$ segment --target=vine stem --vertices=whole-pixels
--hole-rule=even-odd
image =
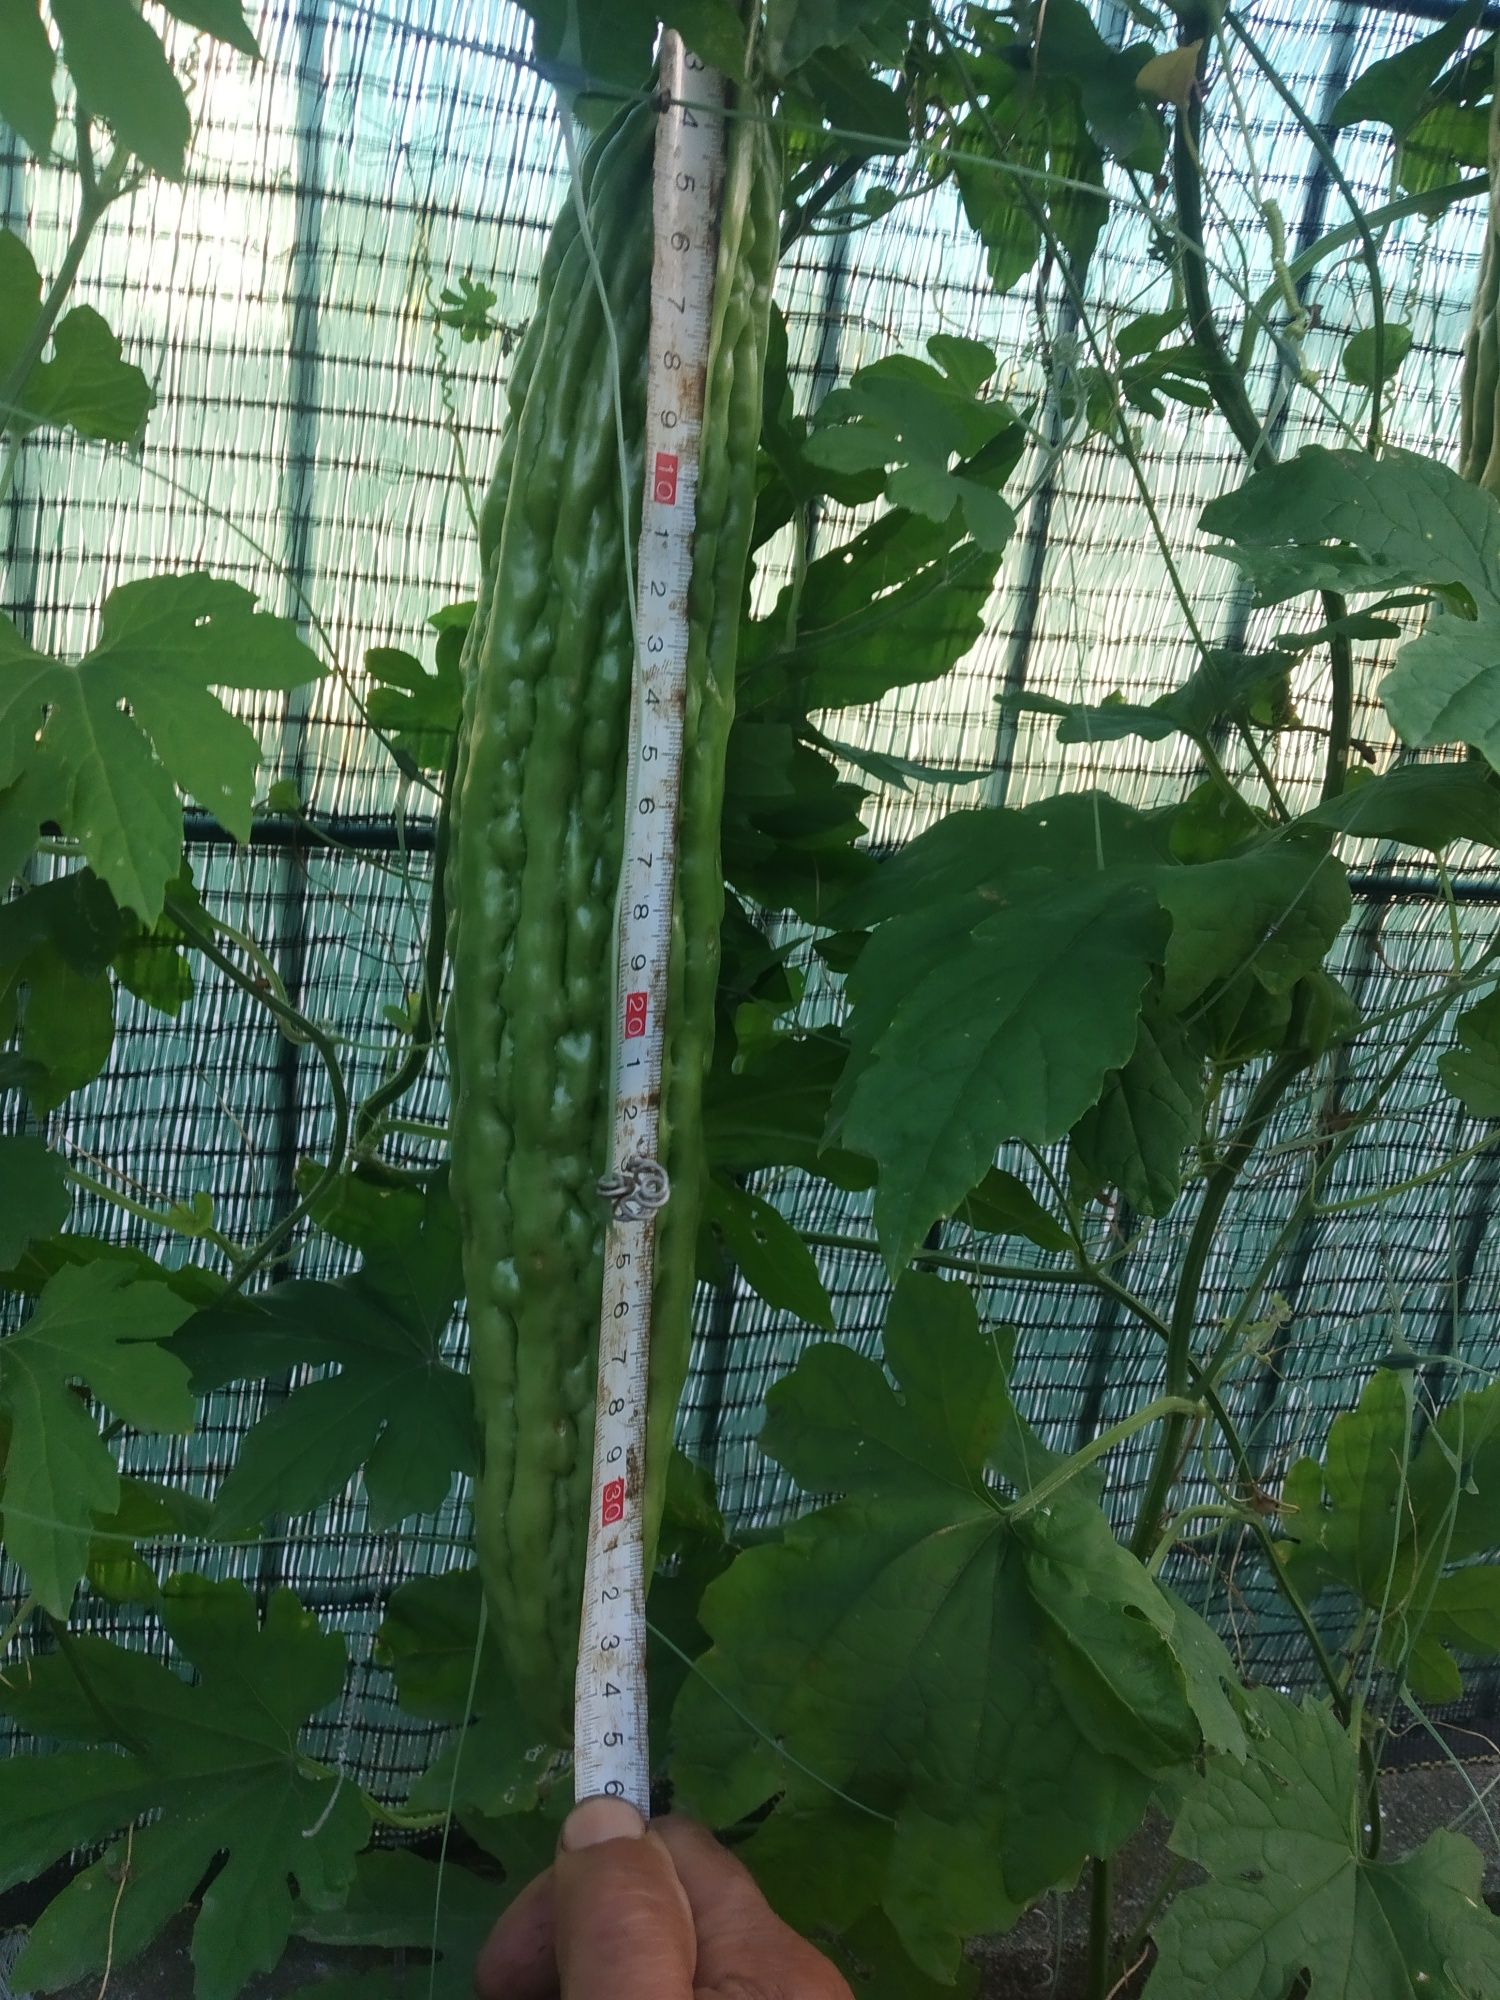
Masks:
[[[1183,1397],[1163,1396],[1140,1408],[1094,1437],[1088,1444],[1072,1454],[1005,1508],[1008,1520],[1017,1520],[1041,1507],[1090,1464],[1138,1431],[1163,1418],[1203,1416],[1204,1404]]]
[[[27,1622],[38,1608],[38,1601],[33,1594],[22,1597],[16,1612],[0,1634],[0,1660],[7,1654]]]
[[[1175,121],[1173,145],[1173,194],[1177,212],[1179,263],[1192,338],[1205,360],[1209,390],[1252,468],[1276,463],[1277,453],[1268,429],[1254,412],[1242,377],[1221,337],[1210,297],[1203,229],[1201,155],[1202,91],[1212,41],[1203,36],[1194,90]],[[1352,730],[1353,686],[1352,644],[1346,632],[1337,629],[1347,617],[1347,601],[1337,592],[1318,593],[1328,628],[1330,715],[1322,797],[1331,798],[1343,790]],[[1246,724],[1238,723],[1239,732],[1274,800],[1281,801],[1274,779]],[[1181,31],[1187,40],[1205,24],[1196,16],[1196,24],[1185,22]],[[1383,323],[1377,302],[1377,357]],[[1282,817],[1291,817],[1281,802]]]
[[[910,1254],[912,1263],[953,1270],[966,1275],[1009,1280],[1094,1284],[1092,1273],[1074,1269],[992,1262],[919,1247]],[[855,1234],[808,1231],[801,1233],[804,1241],[811,1246],[881,1256],[881,1246],[876,1239]]]
[[[1087,2000],[1108,2000],[1112,1967],[1114,1872],[1112,1859],[1096,1856],[1091,1863],[1091,1889],[1086,1986]]]
[[[326,1032],[283,998],[265,990],[265,985],[244,973],[220,947],[214,935],[201,924],[194,906],[169,888],[166,898],[167,912],[196,948],[240,989],[267,1007],[288,1039],[311,1046],[318,1055],[327,1074],[333,1110],[334,1131],[328,1164],[305,1196],[270,1231],[235,1261],[227,1288],[237,1292],[260,1269],[333,1184],[342,1169],[348,1146],[351,1120],[348,1095],[335,1045]]]
[[[446,867],[449,848],[458,747],[456,736],[446,762],[432,857],[432,876],[421,985],[409,1049],[392,1074],[361,1103],[353,1120],[353,1148],[357,1152],[368,1143],[383,1112],[404,1097],[422,1076],[435,1044],[440,992],[446,956]]]
[[[1203,1275],[1223,1211],[1245,1163],[1291,1082],[1308,1066],[1309,1057],[1300,1052],[1281,1055],[1270,1064],[1209,1178],[1184,1254],[1168,1325],[1164,1395],[1184,1399],[1192,1377],[1192,1336],[1196,1321]],[[1157,1539],[1178,1469],[1187,1421],[1181,1413],[1168,1417],[1156,1452],[1130,1544],[1131,1552],[1143,1561]]]
[[[231,1261],[243,1254],[242,1249],[215,1227],[184,1229],[171,1212],[157,1209],[137,1200],[70,1162],[64,1161],[63,1170],[67,1178],[81,1190],[107,1202],[142,1221],[177,1235],[195,1237],[210,1243]]]
[[[102,171],[95,175],[86,124],[80,124],[79,170],[81,190],[76,223],[52,282],[44,296],[36,318],[7,375],[0,382],[0,427],[17,436],[16,416],[23,410],[20,398],[33,368],[41,357],[70,294],[97,224],[120,191],[128,156],[124,147],[117,147]]]

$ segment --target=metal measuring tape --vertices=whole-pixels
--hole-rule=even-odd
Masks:
[[[599,1185],[610,1207],[605,1241],[591,1509],[575,1694],[575,1794],[624,1796],[644,1813],[649,1807],[643,1506],[655,1216],[671,1193],[656,1154],[680,787],[699,440],[707,377],[724,161],[723,83],[666,30],[660,54],[661,108],[656,136],[644,500],[638,561],[635,678],[629,753],[631,779],[623,844],[616,999],[616,1085],[610,1174]]]

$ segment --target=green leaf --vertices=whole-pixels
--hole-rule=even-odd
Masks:
[[[1201,1133],[1205,1082],[1203,1059],[1181,1020],[1157,1006],[1148,1006],[1141,1018],[1138,1041],[1127,1063],[1107,1079],[1099,1102],[1087,1111],[1072,1130],[1070,1164],[1077,1179],[1092,1193],[1114,1186],[1137,1211],[1155,1218],[1166,1214],[1182,1189],[1186,1156]]]
[[[1453,1561],[1493,1552],[1500,1544],[1500,1383],[1454,1398],[1428,1423],[1410,1470],[1410,1510],[1424,1539],[1417,1548],[1430,1559],[1441,1553]]]
[[[1489,123],[1488,108],[1475,104],[1437,102],[1417,119],[1397,148],[1394,175],[1397,188],[1417,195],[1432,191],[1435,199],[1421,211],[1430,219],[1441,214],[1446,203],[1437,192],[1451,184],[1463,167],[1483,169],[1487,163]]]
[[[335,1907],[319,1909],[299,1902],[292,1919],[294,1933],[323,1947],[376,1948],[401,1954],[396,1965],[383,1967],[362,1962],[356,1970],[332,1975],[294,1989],[289,2000],[430,2000],[472,2000],[474,1967],[480,1948],[512,1890],[449,1860],[434,1861],[403,1850],[375,1850],[359,1856],[348,1897]],[[440,1958],[435,1973],[429,1957],[435,1942]]]
[[[1225,551],[1255,580],[1257,602],[1270,605],[1312,588],[1356,593],[1425,588],[1443,598],[1449,610],[1403,647],[1378,693],[1400,738],[1417,749],[1457,742],[1474,744],[1495,764],[1500,757],[1500,508],[1492,497],[1431,458],[1393,449],[1377,460],[1361,452],[1307,447],[1292,460],[1256,473],[1239,490],[1210,504],[1200,524],[1233,544]]]
[[[1180,733],[1200,742],[1226,717],[1265,724],[1284,704],[1291,657],[1282,651],[1247,653],[1212,648],[1183,684],[1143,706],[1112,694],[1099,704],[1070,703],[1042,694],[1024,692],[1006,698],[1006,707],[1059,717],[1057,740],[1060,744],[1101,744],[1132,736],[1155,742]]]
[[[734,1069],[718,1050],[705,1090],[704,1125],[707,1165],[721,1174],[740,1175],[770,1167],[794,1166],[847,1190],[867,1188],[875,1181],[873,1164],[852,1153],[823,1145],[832,1096],[847,1059],[847,1044],[831,1030],[811,1036],[778,1036],[741,1069]]]
[[[1372,1861],[1363,1856],[1361,1789],[1356,1750],[1326,1706],[1310,1702],[1301,1709],[1267,1689],[1248,1697],[1262,1736],[1250,1761],[1242,1766],[1215,1758],[1189,1793],[1170,1840],[1175,1851],[1209,1871],[1209,1883],[1178,1894],[1157,1926],[1159,1959],[1146,1988],[1148,2000],[1283,2000],[1305,1973],[1309,2000],[1358,1995],[1362,2000],[1467,2000],[1487,1990],[1500,1955],[1500,1921],[1485,1911],[1481,1895],[1482,1859],[1472,1844],[1445,1829],[1400,1862]]]
[[[1479,24],[1483,10],[1483,0],[1467,0],[1436,29],[1397,52],[1370,65],[1340,96],[1328,119],[1336,128],[1366,121],[1388,125],[1398,138],[1405,134],[1428,104],[1430,88],[1447,61],[1461,49],[1469,33]]]
[[[1062,1136],[1100,1096],[1108,1073],[1127,1062],[1137,1039],[1142,994],[1163,946],[1164,921],[1147,889],[1104,873],[1010,898],[1013,905],[967,931],[919,938],[921,918],[890,923],[868,945],[849,980],[851,1054],[833,1129],[841,1139],[878,1162],[875,1224],[891,1270],[901,1270],[935,1218],[951,1213],[1011,1139],[1042,1146]]]
[[[55,61],[51,44],[40,17],[39,0],[0,0],[0,46],[6,50],[6,62],[0,69],[0,116],[37,155],[45,157],[51,151],[56,115],[53,81]]]
[[[799,717],[811,711],[866,705],[895,687],[926,682],[946,673],[977,641],[999,561],[999,550],[968,538],[963,508],[953,507],[940,525],[898,507],[808,566],[797,603],[795,643],[784,645],[792,601],[788,584],[769,617],[746,627],[742,669],[741,710],[790,708]],[[994,496],[1018,463],[1026,433],[1012,420],[989,444],[957,466],[963,480]]]
[[[1358,331],[1348,340],[1343,351],[1341,364],[1346,378],[1355,385],[1378,390],[1394,378],[1412,346],[1413,336],[1411,327],[1405,323],[1392,321],[1384,324],[1378,354],[1375,329],[1371,328]]]
[[[445,1186],[437,1181],[419,1204],[390,1217],[390,1235],[371,1244],[356,1275],[330,1283],[295,1280],[273,1287],[254,1301],[207,1309],[182,1330],[173,1348],[191,1367],[199,1394],[233,1380],[275,1377],[296,1366],[336,1364],[338,1372],[297,1388],[250,1429],[216,1498],[215,1528],[226,1535],[252,1529],[274,1514],[297,1515],[338,1494],[362,1465],[372,1526],[384,1530],[415,1513],[435,1512],[449,1493],[454,1476],[477,1468],[477,1439],[469,1380],[441,1360],[440,1343],[461,1287],[457,1223]]]
[[[131,936],[131,926],[99,879],[86,869],[31,888],[0,907],[0,1034],[12,1033],[19,1018],[26,1074],[20,1079],[36,1112],[45,1113],[100,1073],[108,1057],[113,1039],[113,998],[105,971]]]
[[[257,41],[246,20],[241,0],[161,0],[165,10],[175,18],[233,47],[253,60],[258,60],[261,54]]]
[[[1399,1609],[1410,1590],[1414,1555],[1409,1531],[1407,1463],[1414,1443],[1411,1383],[1405,1374],[1383,1369],[1372,1376],[1355,1409],[1342,1412],[1330,1427],[1322,1466],[1311,1460],[1300,1461],[1288,1476],[1282,1523],[1288,1542],[1281,1550],[1283,1567],[1303,1587],[1314,1593],[1330,1584],[1342,1585],[1372,1607]]]
[[[1458,1016],[1455,1026],[1456,1046],[1438,1057],[1438,1071],[1443,1082],[1473,1118],[1500,1118],[1500,991],[1493,992]]]
[[[182,1574],[167,1581],[160,1614],[176,1650],[200,1675],[193,1686],[157,1660],[84,1633],[65,1652],[34,1658],[11,1670],[0,1688],[0,1708],[34,1733],[108,1747],[45,1757],[12,1757],[0,1771],[0,1880],[27,1880],[71,1850],[123,1828],[151,1808],[160,1815],[126,1845],[123,1841],[73,1879],[31,1928],[22,1977],[26,1987],[49,1991],[133,1959],[194,1891],[220,1855],[224,1861],[203,1895],[192,1942],[197,2000],[231,2000],[253,1976],[273,1969],[293,1922],[293,1880],[304,1904],[335,1905],[350,1889],[357,1852],[369,1834],[369,1815],[358,1787],[307,1757],[298,1744],[303,1723],[343,1695],[345,1648],[285,1589],[272,1593],[262,1625],[244,1586]]]
[[[1489,1562],[1451,1570],[1437,1581],[1432,1597],[1428,1627],[1433,1638],[1475,1657],[1492,1658],[1500,1654],[1500,1564]]]
[[[880,27],[894,12],[892,0],[768,0],[765,19],[766,62],[774,74],[785,77],[798,69],[819,50],[842,45]]]
[[[171,180],[182,179],[191,124],[186,97],[156,33],[147,25],[132,0],[48,0],[62,40],[63,57],[87,113],[111,126],[119,140],[147,166]]]
[[[960,770],[928,764],[827,737],[809,725],[803,739],[900,792],[908,792],[913,784],[926,784],[962,786],[986,780],[994,776],[991,769]]]
[[[675,1779],[692,1808],[723,1824],[783,1792],[786,1810],[826,1810],[831,1790],[896,1822],[881,1898],[906,1950],[928,1978],[952,1978],[963,1933],[1005,1921],[1050,1884],[1070,1880],[1087,1853],[1109,1854],[1137,1822],[1156,1776],[1184,1768],[1203,1741],[1173,1642],[1175,1611],[1153,1580],[1120,1546],[1078,1481],[1061,1486],[1046,1505],[1014,1517],[985,1473],[994,1452],[1022,1476],[1027,1455],[1050,1462],[1021,1432],[1009,1399],[998,1341],[979,1327],[972,1297],[962,1286],[908,1273],[898,1285],[885,1332],[885,1367],[838,1346],[818,1346],[770,1393],[763,1445],[811,1493],[840,1489],[848,1497],[788,1525],[780,1542],[746,1549],[705,1595],[702,1618],[715,1643],[677,1700]]]
[[[1500,848],[1500,787],[1486,771],[1468,762],[1404,764],[1351,786],[1300,816],[1298,825],[1327,827],[1361,839],[1393,839],[1439,853],[1458,839]]]
[[[618,92],[639,90],[650,73],[656,20],[654,8],[633,0],[622,5],[616,0],[531,0],[526,9],[533,21],[533,46],[538,68],[586,123],[599,124],[615,107]]]
[[[1224,551],[1257,582],[1257,603],[1270,605],[1308,590],[1327,588],[1361,592],[1458,585],[1477,603],[1494,599],[1500,587],[1500,510],[1493,498],[1434,459],[1393,447],[1378,460],[1361,451],[1308,446],[1291,458],[1252,474],[1239,488],[1210,503],[1199,519],[1205,532],[1224,537],[1234,546]]]
[[[971,924],[1013,899],[1017,885],[1040,894],[1044,876],[1066,882],[1113,871],[1120,880],[1133,869],[1146,881],[1150,870],[1170,859],[1175,810],[1142,814],[1099,791],[1056,795],[1024,809],[982,808],[947,814],[882,862],[868,883],[836,907],[832,917],[843,926],[860,929],[898,916],[920,921],[936,911],[942,933],[967,917]]]
[[[1043,1208],[1029,1188],[1013,1174],[993,1167],[954,1211],[954,1219],[983,1234],[1020,1235],[1048,1251],[1065,1252],[1072,1244],[1066,1230]]]
[[[887,470],[885,492],[892,503],[941,525],[960,513],[970,536],[981,546],[1000,553],[1014,531],[1015,517],[989,488],[964,476],[960,466],[1015,426],[1015,416],[1004,403],[977,398],[977,389],[995,373],[995,356],[976,342],[953,344],[951,335],[928,343],[937,367],[906,356],[890,356],[855,372],[848,385],[824,397],[803,452],[809,462],[842,471]]]
[[[705,1215],[719,1234],[749,1287],[772,1309],[789,1312],[803,1322],[831,1332],[834,1324],[831,1304],[813,1255],[794,1227],[768,1201],[731,1182],[716,1178],[709,1181]]]
[[[1161,167],[1165,139],[1160,119],[1143,98],[1137,79],[1143,63],[1140,46],[1123,50],[1101,36],[1083,0],[1064,0],[1055,9],[1051,7],[1035,46],[1035,67],[1039,77],[1065,79],[1076,87],[1090,137],[1108,154],[1139,171],[1153,173]]]
[[[14,405],[0,412],[10,428],[22,436],[47,423],[71,428],[83,437],[126,443],[135,441],[156,398],[142,370],[122,360],[120,343],[94,308],[79,306],[64,314],[51,332],[51,357],[35,359],[20,385]],[[0,230],[0,377],[8,376],[29,346],[41,312],[41,278],[24,242],[10,230]]]
[[[459,724],[462,700],[460,662],[468,625],[454,622],[442,627],[435,651],[435,672],[429,674],[415,656],[396,648],[370,648],[364,657],[366,675],[379,684],[369,695],[366,706],[371,724],[391,734],[396,747],[418,768],[440,771],[445,765]]]
[[[1398,1670],[1404,1666],[1419,1696],[1456,1673],[1443,1650],[1445,1644],[1476,1651],[1469,1639],[1484,1636],[1488,1585],[1469,1569],[1451,1570],[1449,1565],[1492,1550],[1500,1540],[1500,1384],[1457,1397],[1431,1417],[1417,1437],[1411,1371],[1385,1368],[1371,1378],[1356,1410],[1343,1413],[1331,1427],[1322,1464],[1306,1458],[1291,1468],[1283,1494],[1281,1562],[1309,1596],[1332,1585],[1348,1591],[1377,1617],[1381,1659]],[[1476,1621],[1464,1638],[1464,1605],[1470,1604]]]
[[[93,1415],[70,1386],[82,1380],[100,1401],[138,1429],[185,1433],[196,1416],[185,1367],[162,1343],[187,1316],[187,1305],[164,1285],[135,1282],[117,1267],[99,1264],[61,1270],[45,1286],[29,1319],[0,1345],[0,1404],[10,1421],[10,1438],[5,1465],[5,1537],[8,1553],[27,1573],[33,1594],[52,1615],[66,1618],[97,1515],[110,1513],[120,1502],[119,1474]]]
[[[830,904],[867,876],[873,863],[856,847],[866,831],[859,814],[864,792],[841,780],[833,760],[810,747],[791,724],[741,718],[730,734],[721,829],[724,875],[748,900],[770,909],[788,909],[820,925]]]
[[[240,839],[248,839],[258,753],[257,737],[208,691],[215,685],[282,691],[319,677],[324,672],[289,620],[254,611],[254,595],[236,584],[192,572],[146,579],[116,589],[105,599],[96,645],[75,668],[27,648],[10,622],[0,618],[0,786],[17,780],[39,756],[66,774],[70,794],[64,824],[117,901],[152,926],[162,912],[164,888],[182,866],[182,823],[176,788],[179,784]]]
[[[1288,993],[1304,973],[1319,965],[1348,920],[1352,906],[1346,873],[1316,842],[1289,837],[1222,860],[1162,870],[1157,877],[1158,895],[1174,926],[1165,959],[1165,1001],[1175,1011],[1222,990],[1246,971],[1272,994]]]
[[[391,1595],[375,1644],[375,1660],[394,1674],[403,1706],[414,1713],[459,1726],[411,1790],[408,1802],[416,1810],[453,1811],[469,1831],[492,1851],[503,1853],[507,1830],[524,1841],[528,1835],[501,1824],[535,1815],[555,1818],[567,1786],[571,1760],[530,1731],[493,1634],[481,1627],[482,1593],[478,1570],[468,1569],[409,1580]]]
[[[1070,261],[1075,282],[1081,286],[1109,211],[1103,188],[1103,156],[1087,126],[1078,94],[1067,82],[1038,75],[1023,85],[1013,70],[1007,79],[1008,95],[964,117],[953,129],[954,175],[968,222],[985,246],[991,283],[999,294],[1012,290],[1034,267],[1042,251],[1043,233],[1032,204],[1017,199],[1016,180],[1023,174],[1046,213],[1052,235]]]
[[[64,1226],[71,1208],[71,1195],[62,1158],[37,1137],[19,1135],[0,1138],[0,1269],[13,1265],[31,1240],[56,1232]]]

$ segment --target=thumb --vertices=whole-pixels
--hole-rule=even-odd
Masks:
[[[576,1807],[565,1823],[554,1871],[556,1952],[562,2000],[693,2000],[697,1945],[691,1909],[666,1846],[648,1830],[640,1813],[624,1799],[594,1798]]]

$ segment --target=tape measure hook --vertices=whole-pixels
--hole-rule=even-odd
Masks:
[[[670,1183],[665,1167],[648,1155],[637,1153],[629,1157],[610,1173],[600,1178],[597,1184],[598,1192],[612,1206],[616,1220],[624,1222],[638,1222],[664,1206],[670,1196]]]

